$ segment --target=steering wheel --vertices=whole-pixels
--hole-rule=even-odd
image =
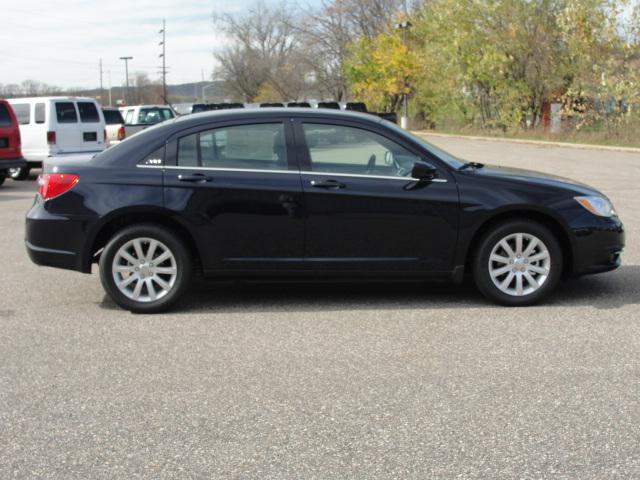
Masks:
[[[376,164],[376,155],[374,154],[372,154],[369,159],[366,172],[368,174],[372,174]]]

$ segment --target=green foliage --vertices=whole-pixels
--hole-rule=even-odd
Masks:
[[[452,122],[484,128],[507,130],[536,127],[541,123],[544,102],[562,101],[567,115],[576,127],[601,124],[614,128],[635,112],[640,93],[640,44],[639,9],[624,0],[430,0],[418,7],[412,18],[413,26],[405,42],[398,31],[391,30],[372,39],[362,39],[352,44],[345,72],[355,96],[365,99],[374,105],[395,108],[402,93],[410,92],[413,111],[429,123],[442,124]]]
[[[363,36],[349,47],[349,56],[344,68],[345,75],[351,83],[351,89],[356,97],[368,103],[372,109],[387,111],[396,110],[404,93],[410,93],[409,85],[415,82],[418,69],[418,60],[416,56],[408,47],[400,32],[392,30],[388,33],[380,34],[370,39]]]

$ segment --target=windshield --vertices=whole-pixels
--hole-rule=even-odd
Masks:
[[[466,162],[441,149],[424,139],[405,130],[393,123],[387,121],[386,125],[391,127],[396,132],[410,139],[424,147],[427,150],[453,168],[457,169],[464,165]]]

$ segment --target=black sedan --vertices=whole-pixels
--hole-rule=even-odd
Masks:
[[[593,188],[568,180],[529,171],[497,167],[463,161],[381,119],[364,114],[324,110],[265,109],[212,112],[183,117],[154,126],[85,161],[75,159],[46,162],[35,203],[26,216],[26,247],[34,263],[90,273],[92,264],[98,262],[102,286],[118,305],[135,312],[154,312],[166,309],[184,294],[195,272],[207,277],[240,278],[412,278],[462,280],[467,271],[485,296],[503,305],[529,305],[548,295],[563,277],[607,271],[618,267],[624,243],[623,226],[607,198]]]

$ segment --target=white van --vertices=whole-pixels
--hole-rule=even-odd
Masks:
[[[80,97],[61,97],[41,97],[9,99],[18,120],[21,135],[23,156],[27,161],[27,167],[11,171],[11,176],[15,179],[27,178],[30,168],[39,168],[47,158],[63,155],[96,153],[105,149],[105,119],[95,99]]]

